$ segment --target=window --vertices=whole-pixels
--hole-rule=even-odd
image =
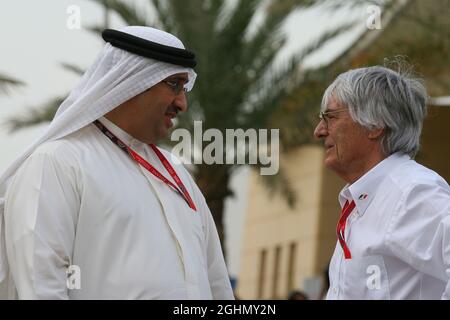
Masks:
[[[289,246],[289,259],[288,263],[287,282],[287,287],[289,292],[295,289],[294,282],[294,273],[296,260],[296,256],[297,246],[295,242],[292,242]]]
[[[281,248],[282,247],[278,246],[275,249],[274,262],[274,266],[272,282],[272,295],[273,299],[277,299],[278,297],[278,291],[277,293],[279,274],[280,268],[279,268],[281,256]]]
[[[258,299],[263,299],[264,287],[265,281],[266,265],[266,261],[267,251],[268,250],[264,249],[260,252],[259,270],[258,289],[257,295]]]

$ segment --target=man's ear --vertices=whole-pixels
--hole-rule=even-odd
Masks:
[[[381,129],[376,129],[368,131],[368,138],[372,140],[380,139],[384,132],[384,128],[379,128]]]

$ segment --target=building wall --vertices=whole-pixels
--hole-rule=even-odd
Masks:
[[[336,226],[340,215],[341,209],[339,205],[338,198],[339,193],[345,185],[345,182],[329,169],[322,165],[322,181],[320,193],[319,215],[317,241],[318,245],[316,255],[316,272],[322,275],[324,275],[327,269],[337,241],[336,232]]]
[[[416,158],[416,161],[430,168],[435,171],[450,183],[450,106],[442,106],[438,107],[428,107],[428,115],[424,123],[421,143],[422,147],[421,150]]]
[[[297,201],[294,208],[289,208],[285,200],[278,194],[271,195],[268,190],[261,182],[258,172],[252,172],[250,180],[250,186],[247,213],[244,229],[244,241],[241,256],[241,264],[237,292],[238,296],[244,299],[285,299],[290,290],[299,287],[306,278],[320,274],[317,267],[317,253],[321,232],[319,226],[319,221],[323,168],[323,150],[321,146],[306,146],[281,157],[280,161],[283,165],[284,171],[297,194]]]

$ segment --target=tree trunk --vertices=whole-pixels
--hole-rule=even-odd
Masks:
[[[213,165],[201,165],[197,168],[198,170],[195,176],[197,184],[202,192],[210,209],[215,222],[221,244],[223,254],[226,260],[225,240],[224,225],[223,221],[224,213],[224,201],[228,196],[232,195],[232,191],[229,189],[230,175],[230,167]]]

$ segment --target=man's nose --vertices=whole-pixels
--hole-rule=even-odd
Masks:
[[[322,118],[317,125],[314,131],[314,136],[319,139],[325,137],[328,133],[328,131],[326,127],[325,122]]]
[[[179,110],[179,111],[183,112],[187,111],[188,107],[187,102],[186,92],[182,91],[175,97],[174,104]]]

